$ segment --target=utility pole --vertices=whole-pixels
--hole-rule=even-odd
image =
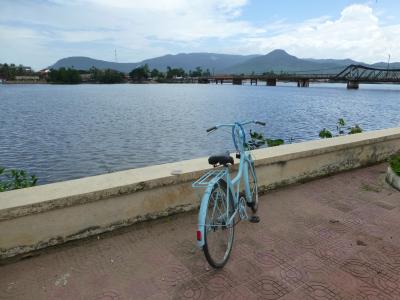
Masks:
[[[391,55],[389,53],[388,55],[388,59],[387,68],[386,76],[388,79],[389,76],[390,62]]]
[[[115,47],[114,52],[115,58],[115,62],[119,62],[117,60],[117,51]]]

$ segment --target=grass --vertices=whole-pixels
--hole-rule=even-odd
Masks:
[[[398,154],[394,156],[390,159],[390,165],[392,169],[396,174],[400,176],[400,154]]]

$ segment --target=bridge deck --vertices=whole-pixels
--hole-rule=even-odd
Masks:
[[[75,243],[45,251],[42,255],[0,267],[0,299],[213,299],[400,299],[400,193],[387,186],[383,179],[386,165],[382,164],[274,191],[262,197],[260,210],[261,224],[242,223],[237,227],[235,243],[231,259],[223,271],[210,270],[201,252],[195,248],[196,213],[190,213],[138,225],[88,241]]]

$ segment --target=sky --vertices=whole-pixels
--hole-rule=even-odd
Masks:
[[[340,59],[349,58],[370,63],[387,60],[390,54],[392,61],[400,61],[400,0],[380,0],[360,1],[338,0],[155,0],[3,0],[0,3],[0,63],[13,63],[31,66],[35,69],[45,68],[62,58],[72,56],[86,56],[103,60],[123,62],[136,62],[161,55],[194,52],[207,52],[237,54],[265,54],[275,49],[283,49],[293,55],[303,58],[333,58]]]

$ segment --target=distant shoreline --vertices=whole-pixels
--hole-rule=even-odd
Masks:
[[[5,85],[10,84],[14,85],[27,84],[45,84],[54,85],[52,84],[61,85],[79,85],[83,84],[94,85],[99,84],[97,85],[110,84],[141,84],[139,85],[146,84],[186,84],[197,83],[190,80],[182,81],[166,81],[162,82],[154,81],[130,82],[109,83],[93,82],[68,83],[53,82],[41,81],[17,81],[13,80],[15,81],[8,81],[1,83]]]
[[[49,84],[48,82],[44,81],[17,81],[13,80],[15,81],[8,81],[1,83],[5,85],[10,84]]]

